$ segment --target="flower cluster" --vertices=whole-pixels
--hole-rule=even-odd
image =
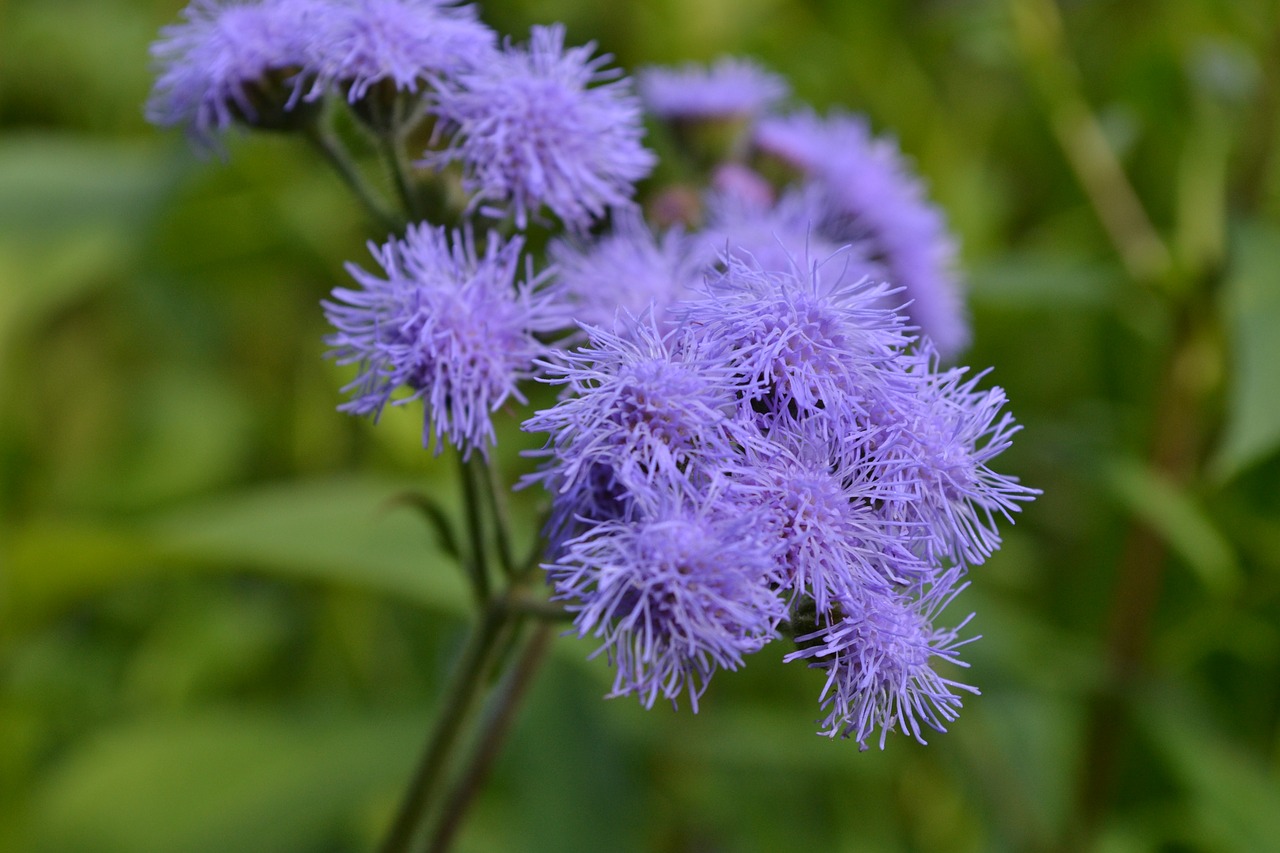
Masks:
[[[563,26],[534,27],[526,45],[498,39],[471,7],[447,0],[194,0],[183,23],[167,29],[153,50],[161,72],[148,109],[154,122],[184,126],[202,145],[214,144],[228,127],[315,130],[345,104],[388,161],[410,217],[431,197],[433,220],[408,224],[371,249],[378,271],[347,265],[355,287],[339,287],[324,303],[332,357],[356,369],[343,410],[376,418],[388,404],[424,401],[423,443],[489,457],[497,411],[523,405],[523,431],[546,436],[523,483],[541,485],[551,495],[540,564],[554,600],[616,669],[612,694],[698,703],[713,675],[784,635],[795,645],[787,657],[824,672],[822,733],[867,743],[897,729],[919,740],[954,719],[967,686],[938,670],[959,666],[965,620],[946,628],[946,609],[1000,542],[997,526],[1037,493],[989,467],[1017,431],[1000,388],[978,388],[983,374],[945,365],[969,340],[952,237],[895,143],[875,136],[862,118],[786,107],[786,82],[750,60],[643,71],[639,91],[592,46],[566,47]],[[701,183],[650,187],[645,208],[632,201],[657,160],[642,144],[644,109],[684,150]],[[528,412],[530,381],[557,387],[555,403]],[[417,171],[405,173],[405,145]]]
[[[700,292],[673,305],[669,322],[622,314],[616,330],[588,329],[587,343],[544,364],[548,380],[566,386],[559,403],[528,418],[525,429],[549,434],[538,479],[552,492],[554,504],[547,571],[556,595],[574,615],[578,634],[600,637],[618,673],[614,692],[635,692],[645,703],[686,693],[695,705],[714,668],[739,666],[740,652],[789,630],[800,647],[787,658],[826,670],[824,733],[866,739],[898,728],[923,741],[921,725],[940,729],[955,713],[965,686],[935,673],[934,662],[957,663],[958,629],[935,629],[933,621],[963,585],[964,572],[991,553],[995,516],[1006,517],[1034,492],[987,467],[1013,431],[999,391],[978,392],[960,369],[941,371],[929,346],[916,346],[899,312],[885,306],[885,286],[824,276],[821,264],[794,260],[787,271],[726,254],[705,277]],[[653,555],[635,537],[675,520],[696,519],[721,558],[705,565],[697,555],[681,571],[711,584],[730,583],[742,599],[758,602],[750,631],[736,611],[731,626],[674,605],[670,586],[655,583]],[[719,530],[728,518],[741,528],[728,546]]]
[[[571,228],[582,230],[617,206],[628,206],[636,183],[655,165],[653,155],[642,146],[641,104],[617,71],[607,68],[609,57],[593,55],[595,46],[565,47],[563,26],[534,27],[529,44],[496,46],[496,35],[478,20],[474,7],[445,0],[263,0],[249,3],[194,0],[184,23],[168,28],[152,50],[161,71],[148,107],[148,116],[159,125],[182,125],[204,147],[216,146],[219,136],[235,121],[259,129],[290,129],[317,119],[315,105],[333,92],[350,102],[359,117],[397,142],[428,117],[436,121],[431,149],[421,152],[421,164],[440,170],[457,161],[465,168],[464,186],[485,213],[499,217],[512,212],[520,230],[544,207]]]

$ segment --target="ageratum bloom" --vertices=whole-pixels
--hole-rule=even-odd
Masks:
[[[548,444],[539,454],[549,459],[542,478],[557,485],[557,492],[574,504],[573,494],[598,475],[600,466],[612,471],[612,479],[627,490],[696,492],[743,444],[753,441],[750,425],[734,416],[742,381],[730,366],[701,360],[684,330],[660,331],[650,317],[639,319],[620,315],[627,328],[616,334],[597,327],[587,327],[588,345],[543,364],[544,381],[566,385],[567,395],[553,407],[533,414],[523,425],[525,431],[549,433]]]
[[[647,708],[660,696],[675,702],[686,691],[694,709],[716,669],[736,669],[745,657],[775,637],[786,608],[776,592],[776,564],[769,544],[751,515],[718,515],[713,497],[697,509],[677,497],[666,496],[647,508],[641,518],[631,522],[606,522],[594,525],[568,543],[559,559],[545,565],[556,598],[565,602],[580,637],[593,636],[603,640],[600,650],[617,669],[611,696],[636,694]]]
[[[904,290],[907,313],[943,355],[952,355],[968,344],[969,330],[955,269],[956,248],[940,210],[928,201],[923,187],[892,140],[874,137],[864,119],[837,113],[824,119],[804,112],[788,116],[763,119],[755,129],[755,145],[762,153],[783,160],[823,186],[828,209],[821,226],[826,236],[838,243],[867,241],[883,267],[883,277]]]
[[[846,449],[860,438],[831,428],[820,420],[811,419],[782,434],[775,432],[764,454],[750,449],[726,472],[734,486],[726,492],[730,500],[757,517],[772,539],[778,542],[784,589],[791,603],[808,598],[819,613],[827,613],[835,602],[869,588],[887,591],[932,575],[932,569],[909,549],[911,525],[888,522],[878,509],[885,500],[904,499],[894,483],[877,478],[880,468],[873,455]]]
[[[425,163],[437,166],[460,160],[464,169],[463,185],[482,209],[509,208],[520,228],[544,205],[569,228],[583,230],[612,207],[629,204],[636,182],[650,172],[656,159],[641,143],[640,106],[625,79],[605,67],[610,56],[592,56],[594,44],[565,49],[564,26],[534,27],[528,47],[507,46],[488,62],[443,82],[433,110],[449,143],[445,151],[428,153]]]
[[[827,623],[814,632],[795,638],[801,649],[787,655],[786,660],[808,660],[810,666],[826,671],[827,680],[822,693],[822,707],[828,711],[821,734],[854,738],[865,750],[867,741],[878,730],[881,750],[890,731],[899,730],[924,743],[923,726],[945,733],[945,724],[955,719],[962,702],[957,690],[977,694],[976,688],[942,676],[934,668],[934,660],[961,667],[968,666],[958,658],[958,649],[971,640],[958,637],[971,616],[953,628],[934,628],[936,617],[965,586],[957,585],[959,571],[945,573],[918,600],[876,588],[864,588],[839,600]]]
[[[352,103],[364,98],[370,87],[385,81],[397,91],[416,92],[429,81],[484,64],[496,51],[494,33],[478,20],[475,6],[457,4],[456,0],[349,0],[331,3],[312,42],[312,58],[318,70],[317,90],[338,87]]]
[[[917,549],[928,561],[975,565],[981,563],[1000,546],[996,517],[1012,521],[1011,514],[1040,492],[1022,485],[1017,478],[992,471],[988,463],[1010,446],[1012,437],[1020,428],[1005,410],[1006,396],[1002,388],[978,389],[977,385],[986,372],[966,378],[967,368],[939,369],[937,354],[926,346],[904,358],[916,388],[911,396],[874,414],[884,431],[877,464],[884,466],[877,474],[903,496],[881,504],[888,517],[907,524],[917,531]]]
[[[750,59],[722,57],[709,67],[692,63],[676,68],[650,67],[638,73],[639,92],[649,112],[663,118],[678,119],[728,119],[753,117],[785,98],[790,90],[782,77],[767,71]]]
[[[838,245],[825,237],[818,227],[825,213],[820,189],[810,185],[787,191],[775,201],[762,202],[758,197],[733,191],[713,193],[708,199],[706,228],[698,235],[707,253],[719,252],[784,276],[792,274],[802,258],[824,259],[816,268],[820,289],[830,290],[840,283],[858,281],[880,270],[868,255],[870,247],[865,243]]]
[[[681,299],[692,295],[702,276],[704,258],[697,251],[694,241],[678,228],[656,235],[636,212],[620,212],[614,217],[612,230],[589,244],[577,238],[562,239],[552,243],[549,249],[563,292],[574,304],[574,318],[581,323],[621,332],[631,325],[624,315],[640,316],[650,311],[659,326],[663,324],[671,307]]]
[[[816,416],[841,422],[879,400],[899,378],[895,359],[908,340],[900,316],[880,305],[887,288],[861,280],[841,280],[827,288],[818,262],[805,267],[798,261],[787,271],[767,270],[753,260],[725,257],[725,272],[708,286],[707,295],[686,305],[686,317],[695,325],[705,350],[723,360],[726,367],[755,384],[740,395],[756,414],[763,429]],[[822,263],[840,263],[839,255]]]
[[[477,447],[483,453],[496,441],[490,415],[510,398],[525,402],[517,383],[533,375],[534,360],[548,351],[535,335],[560,329],[566,320],[551,292],[540,288],[542,280],[515,281],[523,241],[518,238],[506,242],[491,232],[480,254],[470,231],[452,233],[423,224],[410,226],[404,238],[369,247],[385,274],[372,274],[351,263],[346,267],[361,289],[337,288],[323,307],[336,332],[326,339],[339,363],[358,363],[358,376],[345,388],[353,397],[341,410],[377,417],[398,391],[409,392],[395,403],[421,398],[425,401],[424,446],[434,431],[437,454],[444,438],[462,451],[465,459]]]
[[[150,47],[159,75],[146,106],[147,119],[160,126],[182,126],[201,148],[217,148],[217,137],[235,120],[258,128],[277,129],[288,126],[299,103],[302,85],[316,70],[310,65],[310,36],[325,7],[319,0],[266,0],[256,3],[195,0],[183,11],[185,21],[162,29],[161,38]]]

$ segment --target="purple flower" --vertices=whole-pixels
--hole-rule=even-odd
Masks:
[[[752,169],[739,163],[729,162],[717,165],[711,176],[711,187],[719,197],[731,200],[735,203],[757,209],[766,210],[773,205],[776,195],[772,186],[765,177]]]
[[[216,148],[216,137],[235,120],[266,129],[287,126],[289,112],[296,108],[303,80],[315,70],[309,67],[309,36],[323,6],[316,0],[268,0],[258,3],[194,0],[184,11],[184,22],[166,27],[150,49],[159,74],[146,106],[148,120],[160,126],[183,125],[194,141],[203,148]]]
[[[907,499],[885,501],[884,508],[891,517],[917,528],[920,553],[932,563],[944,560],[971,565],[981,563],[999,547],[1000,539],[996,524],[997,515],[1010,522],[1020,503],[1032,500],[1040,492],[1020,484],[1017,478],[993,472],[988,463],[1011,445],[1011,437],[1019,428],[1003,408],[1007,398],[1000,387],[981,390],[976,387],[986,371],[966,379],[967,367],[938,371],[938,356],[927,347],[909,356],[910,375],[919,384],[910,398],[876,413],[876,419],[886,430],[881,457],[885,467],[879,474]]]
[[[650,67],[638,73],[638,87],[646,108],[652,113],[663,118],[686,119],[726,119],[755,116],[787,96],[789,89],[784,80],[748,59],[723,57],[709,67],[691,63],[679,68]]]
[[[659,331],[651,318],[637,319],[621,314],[625,327],[619,334],[587,326],[588,345],[543,364],[546,381],[566,385],[567,395],[551,408],[536,413],[522,425],[525,431],[549,433],[548,445],[536,454],[550,458],[544,478],[556,482],[558,494],[572,496],[591,478],[599,478],[601,465],[612,472],[612,480],[627,490],[667,490],[674,486],[686,493],[695,493],[743,444],[753,441],[750,425],[734,417],[742,382],[730,366],[700,360],[684,330]]]
[[[460,73],[443,85],[434,110],[449,141],[447,150],[428,154],[425,163],[438,166],[460,159],[464,167],[464,187],[478,204],[509,205],[520,228],[544,205],[570,228],[582,231],[611,207],[629,204],[635,182],[649,173],[656,160],[643,146],[639,104],[617,72],[604,69],[609,56],[591,57],[595,45],[564,49],[564,26],[533,27],[530,44],[522,49],[509,44],[483,66]]]
[[[822,225],[825,235],[837,242],[868,242],[884,268],[884,277],[905,291],[907,313],[943,354],[952,355],[968,343],[969,330],[955,268],[956,247],[939,209],[928,201],[920,180],[914,176],[894,141],[873,137],[864,119],[837,113],[823,120],[808,112],[761,120],[755,131],[755,147],[796,167],[824,187],[829,211]]]
[[[783,275],[793,274],[799,259],[810,258],[826,259],[816,267],[821,290],[832,290],[842,281],[857,281],[881,270],[869,257],[870,245],[864,242],[840,246],[825,237],[819,229],[826,214],[820,189],[811,185],[785,192],[776,202],[761,204],[758,198],[733,192],[712,194],[708,202],[707,226],[699,236],[707,252],[720,252],[743,261],[753,262],[765,270]]]
[[[575,302],[575,317],[579,322],[620,332],[630,325],[621,313],[640,316],[651,310],[657,325],[662,326],[671,307],[679,300],[693,294],[693,287],[701,281],[703,261],[689,237],[680,230],[670,230],[659,237],[635,212],[620,212],[614,217],[612,230],[586,246],[580,238],[562,239],[551,244],[549,253],[558,271],[558,279],[566,296]]]
[[[415,92],[426,82],[441,75],[451,75],[487,62],[495,51],[495,34],[477,19],[475,6],[457,4],[456,0],[341,0],[330,4],[312,43],[312,56],[319,73],[316,90],[336,85],[353,102],[363,98],[371,86],[387,80],[396,90]]]
[[[744,657],[773,639],[786,610],[776,592],[775,560],[753,517],[716,514],[714,497],[698,510],[669,497],[654,504],[642,518],[632,522],[606,522],[592,526],[568,543],[557,561],[544,565],[558,600],[566,601],[579,636],[601,638],[601,651],[617,669],[611,696],[636,694],[647,708],[660,696],[675,701],[686,690],[694,710],[713,673],[719,668],[736,669]]]
[[[792,602],[808,597],[819,613],[827,613],[833,602],[859,593],[865,589],[887,590],[931,578],[934,571],[909,549],[910,525],[888,521],[878,509],[883,502],[904,497],[893,482],[876,478],[879,469],[873,456],[864,451],[850,453],[846,446],[865,440],[832,428],[826,422],[812,420],[782,434],[774,433],[770,445],[764,454],[749,449],[727,473],[734,485],[726,494],[746,512],[757,515],[770,537],[778,541],[785,588]]]
[[[385,273],[385,279],[349,263],[348,270],[362,289],[337,288],[324,304],[327,318],[337,331],[326,339],[340,364],[359,363],[359,375],[344,390],[355,392],[341,410],[377,416],[400,388],[410,392],[395,403],[421,398],[425,400],[424,446],[434,430],[437,453],[445,437],[467,457],[478,446],[483,454],[495,440],[490,414],[510,398],[525,402],[516,383],[533,375],[533,360],[548,351],[534,335],[558,330],[566,320],[549,291],[539,290],[540,280],[515,283],[522,242],[519,238],[506,242],[491,233],[480,256],[470,231],[452,233],[423,224],[409,227],[404,239],[369,248]]]
[[[900,316],[879,306],[886,288],[863,281],[838,280],[836,286],[828,288],[820,271],[824,264],[842,262],[838,256],[806,267],[797,262],[787,271],[767,270],[752,260],[725,257],[726,271],[709,285],[707,296],[686,305],[686,318],[695,324],[705,349],[724,361],[727,367],[756,385],[742,390],[743,399],[759,417],[760,426],[767,430],[783,421],[795,421],[814,416],[844,421],[879,399],[886,386],[898,381],[895,359],[907,341]]]
[[[932,626],[937,615],[964,587],[955,585],[960,574],[954,571],[941,578],[926,594],[916,601],[869,587],[839,600],[836,615],[819,630],[795,638],[801,649],[786,656],[785,661],[804,659],[828,674],[820,702],[828,713],[821,734],[854,738],[864,749],[867,740],[880,730],[879,746],[883,750],[888,733],[897,729],[924,743],[922,725],[944,733],[946,723],[955,719],[962,702],[956,690],[978,694],[977,688],[940,676],[932,667],[934,659],[958,666],[968,666],[958,659],[958,649],[972,639],[959,640],[959,633],[969,621],[968,617],[955,628],[937,629]]]

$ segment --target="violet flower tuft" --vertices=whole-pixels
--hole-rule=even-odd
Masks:
[[[482,66],[462,72],[443,83],[433,110],[449,143],[445,151],[429,153],[424,162],[438,167],[459,160],[464,166],[463,185],[483,211],[499,215],[501,206],[509,206],[519,229],[544,205],[568,227],[581,232],[612,207],[628,205],[636,182],[649,173],[656,159],[641,143],[640,105],[617,71],[605,69],[609,56],[592,56],[594,44],[565,49],[564,26],[534,27],[527,47],[509,45]]]
[[[377,417],[400,388],[410,392],[395,403],[421,398],[425,401],[424,446],[434,431],[437,454],[445,437],[467,457],[477,447],[483,454],[496,439],[489,415],[510,398],[525,402],[517,383],[534,375],[534,360],[549,351],[535,334],[556,331],[567,320],[550,290],[540,289],[541,279],[515,283],[522,242],[519,238],[504,242],[495,233],[488,236],[483,254],[479,254],[470,231],[452,233],[423,224],[409,227],[404,239],[369,248],[386,276],[377,276],[349,263],[348,270],[361,289],[337,288],[323,307],[336,332],[326,338],[339,364],[358,363],[360,373],[344,390],[355,392],[341,410]]]

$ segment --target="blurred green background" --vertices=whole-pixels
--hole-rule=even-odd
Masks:
[[[521,36],[531,23],[565,20],[572,42],[596,39],[625,66],[750,53],[790,78],[799,99],[863,111],[914,159],[961,238],[977,342],[963,358],[1006,388],[1024,430],[996,467],[1044,490],[960,600],[983,639],[969,648],[967,679],[984,691],[927,748],[895,735],[884,753],[814,736],[820,674],[781,664],[781,643],[714,681],[699,715],[601,699],[610,677],[585,642],[560,638],[458,846],[469,851],[1266,851],[1280,847],[1280,148],[1280,9],[1266,0],[894,0],[494,1],[482,8],[491,26]],[[179,133],[151,129],[140,113],[151,83],[147,46],[183,5],[177,0],[0,0],[0,848],[18,851],[340,851],[372,849],[391,817],[467,624],[466,591],[421,519],[387,500],[408,485],[448,494],[452,466],[420,449],[418,411],[394,411],[378,428],[336,412],[345,373],[323,358],[321,300],[375,234],[312,152],[275,136],[235,137],[226,162],[193,157]]]

